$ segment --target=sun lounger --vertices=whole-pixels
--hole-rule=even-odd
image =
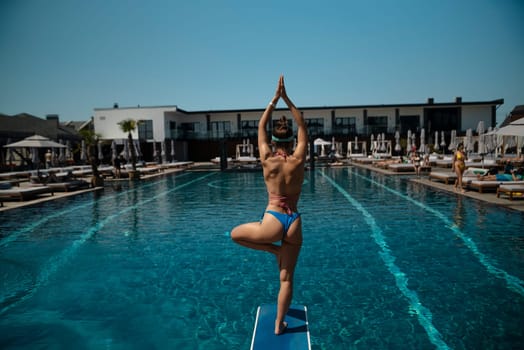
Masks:
[[[390,170],[396,172],[414,172],[415,170],[414,165],[410,163],[394,163],[392,164],[388,164],[387,167]]]
[[[415,168],[413,164],[409,163],[395,163],[387,165],[387,169],[392,171],[395,172],[415,172]],[[420,167],[420,172],[426,172],[431,171],[431,167],[427,165],[423,165],[421,166]]]
[[[442,159],[438,159],[435,161],[435,165],[438,167],[452,168],[452,158],[447,158],[449,157]]]
[[[42,194],[48,194],[53,195],[53,191],[50,187],[44,186],[40,186],[36,187],[22,188],[0,190],[0,200],[16,200],[23,201],[27,200],[32,199]]]
[[[513,185],[509,184],[501,184],[497,189],[497,198],[499,198],[501,193],[508,195],[510,200],[513,200],[514,196],[518,196],[519,197],[524,198],[524,183],[522,184]]]
[[[482,193],[488,190],[497,190],[500,185],[524,185],[524,181],[490,181],[474,179],[474,180],[463,180],[463,184],[467,186],[468,189],[473,189],[478,190],[479,193]]]
[[[49,183],[45,185],[53,190],[53,191],[58,192],[67,192],[72,191],[89,188],[90,184],[86,181],[82,180],[71,180],[73,181],[69,181],[54,183]]]
[[[455,182],[457,178],[456,174],[454,173],[447,172],[441,171],[431,171],[429,175],[429,179],[430,181],[434,179],[440,181],[444,182],[447,186],[451,182]]]

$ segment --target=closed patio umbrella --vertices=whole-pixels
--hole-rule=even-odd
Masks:
[[[421,153],[425,153],[426,149],[425,142],[425,129],[423,128],[421,129],[420,138],[420,143],[419,152]]]
[[[97,141],[98,155],[98,159],[101,160],[103,159],[102,145],[101,141]]]
[[[400,133],[401,132],[397,131],[395,133],[395,150],[396,152],[400,152],[402,149],[401,145],[400,144]]]
[[[86,144],[84,140],[82,140],[81,143],[81,155],[80,157],[81,161],[85,162],[87,159]]]
[[[446,144],[445,138],[445,134],[444,131],[441,131],[441,139],[440,146],[441,146],[443,150],[445,150]]]
[[[437,151],[439,150],[439,136],[438,131],[435,131],[434,142],[434,150]]]
[[[67,161],[72,160],[71,145],[69,140],[67,140],[66,143],[65,156]]]
[[[161,143],[161,157],[162,163],[165,163],[166,161],[166,148],[165,141],[164,139]]]
[[[158,161],[158,157],[156,145],[156,141],[153,141],[153,159],[156,161]]]
[[[59,159],[58,159],[61,163],[65,162],[65,147],[61,147],[59,150]],[[60,138],[59,143],[63,145],[63,140],[61,139]]]
[[[171,162],[174,162],[175,160],[175,149],[174,140],[171,140]]]
[[[470,128],[466,130],[466,137],[465,148],[467,153],[469,153],[473,152],[474,148],[473,143],[472,129]]]
[[[450,143],[448,147],[448,149],[453,151],[457,148],[456,139],[456,130],[452,130],[451,132],[451,136]]]
[[[111,144],[111,148],[112,158],[113,161],[118,157],[117,150],[116,142],[113,140]]]

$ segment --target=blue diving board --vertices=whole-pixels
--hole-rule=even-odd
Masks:
[[[288,326],[284,333],[277,336],[274,334],[275,320],[278,307],[274,304],[266,304],[258,307],[251,345],[251,350],[264,350],[268,349],[275,350],[310,350],[311,348],[306,306],[298,305],[291,305],[284,319]]]

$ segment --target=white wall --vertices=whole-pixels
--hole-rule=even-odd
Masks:
[[[231,133],[239,132],[237,122],[237,115],[241,114],[241,120],[259,120],[264,110],[247,111],[245,112],[239,111],[203,112],[187,114],[177,110],[176,106],[161,106],[159,107],[143,107],[95,109],[94,118],[95,132],[100,134],[102,139],[120,139],[127,138],[126,134],[121,131],[118,123],[129,118],[136,120],[152,120],[154,137],[156,141],[164,140],[169,132],[169,121],[176,121],[177,127],[182,123],[193,123],[198,122],[200,126],[200,136],[205,136],[207,129],[207,115],[210,115],[210,121],[231,121]],[[365,133],[363,116],[365,108],[340,108],[310,109],[305,108],[301,110],[305,118],[322,118],[324,122],[324,132],[328,134],[332,132],[331,113],[335,109],[335,117],[355,117],[357,133]],[[396,127],[395,110],[398,107],[400,115],[419,115],[421,125],[423,122],[424,106],[386,107],[380,106],[366,108],[368,117],[379,116],[388,116],[388,132],[394,132]],[[464,131],[469,128],[476,130],[479,121],[484,120],[487,129],[491,122],[491,105],[469,106],[462,106],[462,126]],[[277,110],[273,112],[272,119],[277,121],[283,114],[287,118],[293,120],[290,110]],[[138,139],[138,129],[133,134],[134,139]],[[293,123],[294,128],[296,132],[296,123]]]
[[[118,123],[127,119],[134,119],[135,121],[144,120],[152,120],[154,137],[157,140],[161,140],[165,139],[165,131],[166,129],[164,113],[167,112],[176,112],[176,107],[166,107],[138,108],[123,108],[101,109],[95,109],[94,118],[94,124],[95,132],[101,135],[101,139],[120,139],[127,138],[127,134],[122,132]],[[133,139],[138,139],[138,128],[132,133]]]

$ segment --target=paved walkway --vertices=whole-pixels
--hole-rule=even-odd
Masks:
[[[506,196],[502,195],[498,199],[495,192],[480,193],[475,190],[468,190],[463,194],[454,190],[453,184],[447,185],[441,182],[433,181],[429,181],[429,173],[424,173],[419,177],[413,172],[393,172],[370,165],[366,165],[357,163],[352,163],[353,166],[367,169],[388,175],[393,175],[397,176],[401,175],[405,176],[409,176],[409,180],[418,183],[431,187],[436,190],[451,193],[458,196],[463,196],[486,202],[494,205],[498,205],[504,207],[519,211],[524,212],[524,197],[511,200]],[[436,168],[440,172],[444,172],[449,171],[451,175],[450,169],[448,169],[437,167],[438,168],[433,167],[434,171]]]

